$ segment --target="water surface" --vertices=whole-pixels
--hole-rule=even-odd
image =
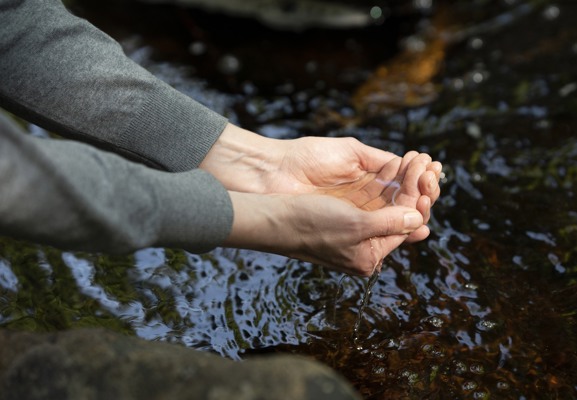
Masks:
[[[129,55],[161,78],[247,128],[270,136],[288,138],[307,134],[356,137],[369,144],[400,153],[410,149],[428,152],[446,166],[441,198],[435,206],[429,240],[397,250],[388,259],[372,291],[356,337],[353,332],[367,279],[346,277],[310,264],[262,253],[219,249],[202,256],[171,249],[145,249],[125,258],[73,253],[0,239],[0,322],[3,327],[39,331],[98,325],[151,340],[168,341],[219,354],[236,360],[267,352],[290,352],[309,355],[342,372],[367,399],[430,398],[577,399],[577,214],[575,194],[577,183],[577,30],[577,4],[536,1],[498,1],[480,4],[452,2],[444,15],[440,8],[397,11],[389,24],[345,32],[272,33],[248,21],[224,20],[199,12],[163,7],[104,7],[78,1],[77,8],[121,41]],[[407,65],[427,82],[398,73]],[[429,34],[428,25],[448,36]],[[378,75],[384,66],[392,73]]]

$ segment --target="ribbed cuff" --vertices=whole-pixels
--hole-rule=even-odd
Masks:
[[[154,185],[157,192],[159,220],[160,222],[158,244],[165,247],[173,247],[180,248],[197,253],[207,252],[222,244],[228,237],[232,228],[233,216],[233,210],[230,196],[224,187],[211,174],[199,169],[193,171],[169,174],[163,173],[161,180]]]
[[[121,147],[129,148],[149,159],[154,164],[173,172],[188,171],[198,167],[210,149],[219,137],[228,122],[226,118],[209,109],[162,82],[158,81],[156,90],[143,105],[141,110],[133,120],[122,139]]]

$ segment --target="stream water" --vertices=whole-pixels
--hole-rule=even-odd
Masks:
[[[435,2],[438,8],[425,7],[429,2],[415,2],[413,9],[393,8],[390,17],[368,28],[349,31],[274,32],[253,22],[172,7],[139,5],[135,3],[76,1],[74,8],[120,41],[131,58],[164,80],[246,128],[283,139],[302,135],[355,136],[366,143],[400,153],[412,149],[427,152],[445,165],[442,194],[433,211],[429,240],[399,249],[387,259],[366,300],[362,319],[357,323],[367,280],[348,277],[316,266],[268,254],[220,249],[200,256],[173,249],[145,249],[125,257],[71,253],[0,238],[0,327],[41,331],[96,325],[150,339],[177,343],[240,360],[262,353],[289,352],[312,356],[345,375],[366,399],[428,399],[577,399],[577,69],[577,3],[522,0],[468,2]]]

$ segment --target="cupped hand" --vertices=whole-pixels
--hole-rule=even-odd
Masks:
[[[384,182],[396,180],[399,184],[418,153],[412,151],[402,158],[392,153],[368,146],[353,138],[340,138],[306,137],[290,140],[277,140],[264,137],[238,127],[229,123],[221,136],[199,166],[215,176],[227,189],[240,192],[269,194],[273,193],[294,194],[314,193],[341,194],[347,192],[354,197],[360,197],[355,203],[358,207],[368,202],[383,189],[374,178]],[[438,163],[422,157],[418,160],[425,168],[417,178],[417,182],[409,181],[415,187],[404,186],[403,196],[415,197],[417,191],[431,199],[431,206],[438,196],[438,181],[442,166]],[[358,195],[352,195],[355,190],[362,190]],[[372,187],[364,187],[370,182]]]
[[[358,181],[319,190],[320,192],[344,199],[358,207],[367,210],[374,210],[393,205],[400,205],[417,209],[423,215],[424,225],[428,222],[430,215],[430,209],[439,196],[440,192],[439,183],[439,178],[442,168],[440,163],[432,161],[430,156],[412,151],[401,157],[393,158],[376,173],[370,173]],[[412,242],[422,240],[428,236],[430,230],[425,225],[409,235],[408,241]]]
[[[406,236],[423,225],[423,216],[413,208],[398,206],[385,207],[370,211],[360,209],[350,202],[332,196],[312,194],[298,195],[265,195],[230,192],[234,210],[234,219],[231,233],[225,244],[226,246],[251,249],[279,254],[322,265],[332,269],[354,275],[369,276],[381,263],[384,257],[400,245]]]
[[[310,137],[287,140],[277,140],[264,137],[230,124],[229,123],[200,166],[211,173],[230,190],[252,193],[275,193],[296,194],[311,193],[321,189],[359,181],[369,174],[379,172],[386,163],[398,157],[394,154],[365,145],[353,138],[332,138]]]
[[[366,211],[378,210],[392,203],[418,210],[422,216],[423,224],[408,235],[403,233],[391,238],[375,237],[372,241],[373,247],[383,248],[382,253],[388,254],[390,248],[397,247],[405,241],[413,242],[425,239],[430,234],[426,224],[430,215],[430,208],[439,196],[439,180],[441,165],[437,162],[432,162],[428,155],[410,152],[403,157],[365,145],[353,138],[330,138],[308,137],[291,140],[281,140],[269,139],[229,124],[200,166],[213,174],[227,189],[238,192],[265,194],[330,194]]]

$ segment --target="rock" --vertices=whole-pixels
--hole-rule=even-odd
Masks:
[[[35,333],[0,330],[0,400],[11,400],[55,399],[62,400],[103,399],[131,400],[182,399],[240,400],[259,399],[281,399],[286,400],[361,399],[346,382],[330,369],[321,364],[301,357],[285,355],[262,356],[241,362],[228,360],[215,355],[161,342],[150,342],[100,329],[84,329],[51,333]]]
[[[156,3],[175,4],[183,6],[199,8],[212,12],[217,12],[240,17],[253,18],[274,29],[300,31],[311,27],[332,28],[354,28],[363,27],[371,24],[372,20],[368,9],[364,10],[326,0],[198,0],[140,0],[149,3]]]

